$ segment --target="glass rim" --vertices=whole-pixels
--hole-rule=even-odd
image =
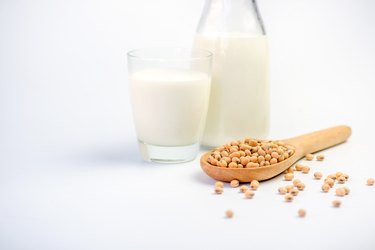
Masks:
[[[128,51],[127,55],[129,59],[136,59],[148,61],[189,61],[204,60],[211,59],[213,55],[211,51],[204,49],[199,48],[177,47],[145,47],[143,48],[139,48]],[[154,55],[151,53],[156,51],[162,51],[168,53],[162,53],[159,55]],[[177,52],[181,53],[178,55],[175,53]],[[197,52],[197,55],[194,55],[194,52]],[[169,57],[166,55],[170,55]]]

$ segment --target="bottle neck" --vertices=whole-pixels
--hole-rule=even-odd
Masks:
[[[197,30],[198,33],[233,32],[245,33],[260,34],[265,34],[264,26],[259,11],[256,0],[206,0],[202,15]]]

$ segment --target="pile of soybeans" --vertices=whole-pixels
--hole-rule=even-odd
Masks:
[[[207,160],[207,162],[214,166],[226,168],[254,168],[272,165],[287,159],[294,154],[295,150],[293,146],[287,145],[281,141],[261,141],[248,138],[244,140],[231,141],[232,142],[219,147],[213,150]]]

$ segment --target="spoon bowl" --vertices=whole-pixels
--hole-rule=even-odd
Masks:
[[[211,153],[212,152],[208,152],[203,155],[200,160],[200,165],[205,173],[216,180],[227,182],[229,182],[235,179],[241,182],[249,182],[253,180],[257,180],[260,181],[270,179],[278,175],[290,167],[296,162],[307,154],[317,152],[344,142],[351,136],[351,128],[348,126],[342,125],[310,133],[284,140],[282,140],[285,144],[294,147],[295,151],[290,157],[285,160],[275,164],[271,165],[253,168],[224,168],[211,165],[207,160]]]

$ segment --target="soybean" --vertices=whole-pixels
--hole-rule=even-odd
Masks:
[[[238,187],[239,185],[239,181],[237,180],[232,180],[230,183],[231,187]]]
[[[307,154],[305,157],[305,159],[309,161],[313,160],[314,157],[313,154]]]
[[[323,175],[322,174],[321,172],[315,172],[314,175],[315,179],[319,180],[320,179],[321,179]]]
[[[286,194],[284,198],[286,202],[292,202],[293,200],[293,196],[290,194]]]
[[[243,184],[240,188],[240,192],[245,193],[248,189],[248,187],[244,185]]]
[[[293,189],[290,190],[290,194],[294,196],[297,196],[299,192],[298,189],[293,188]]]
[[[250,184],[250,188],[253,190],[257,190],[260,184],[259,183],[257,180],[252,180]]]
[[[234,214],[232,210],[227,210],[225,213],[226,217],[228,218],[232,218]]]
[[[297,186],[298,190],[303,191],[305,188],[305,184],[301,182],[299,183],[297,183],[296,188]]]
[[[326,157],[322,154],[318,154],[316,157],[317,161],[323,161],[325,158]]]
[[[216,186],[214,190],[216,194],[222,194],[223,192],[223,188],[218,186]]]
[[[374,185],[375,181],[373,178],[368,178],[367,181],[367,185],[371,186]]]
[[[333,200],[332,203],[333,207],[337,207],[336,208],[340,207],[341,203],[341,201],[339,200]]]
[[[305,165],[302,169],[302,173],[307,174],[309,173],[310,169],[310,167],[306,166]]]
[[[287,181],[291,181],[294,177],[294,174],[290,173],[288,173],[284,175],[284,179]]]
[[[247,190],[245,193],[245,197],[249,199],[254,198],[252,197],[256,194],[251,190]]]
[[[337,196],[341,196],[341,197],[346,195],[346,192],[344,188],[337,188],[336,190],[336,194]]]
[[[331,188],[329,184],[325,183],[322,185],[322,191],[324,192],[328,192],[330,189]]]
[[[298,183],[300,183],[302,182],[298,179],[294,179],[293,181],[293,185],[296,186],[297,186]]]
[[[220,181],[219,181],[215,183],[215,187],[219,187],[224,188],[224,183]]]
[[[302,218],[305,217],[306,213],[305,209],[299,209],[298,212],[298,216]]]

